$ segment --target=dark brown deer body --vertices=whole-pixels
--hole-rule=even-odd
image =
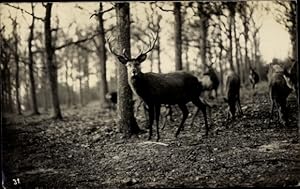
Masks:
[[[114,110],[116,110],[117,100],[117,92],[111,92],[107,93],[105,97],[107,100],[109,105],[109,109]]]
[[[215,92],[215,96],[217,99],[217,92],[219,85],[220,82],[217,75],[215,71],[212,67],[212,63],[211,65],[206,65],[206,66],[208,69],[208,71],[203,74],[205,78],[206,77],[209,77],[210,81],[211,82],[206,82],[210,84],[207,85],[204,85],[204,90],[210,91],[214,90]]]
[[[188,116],[188,110],[186,104],[191,101],[200,109],[202,110],[204,117],[206,129],[206,134],[208,134],[208,127],[206,113],[206,107],[204,103],[199,99],[200,94],[202,91],[202,85],[195,76],[187,72],[181,71],[170,73],[163,74],[148,72],[150,73],[145,73],[141,72],[140,64],[145,60],[147,56],[146,54],[152,50],[154,46],[154,43],[152,46],[146,53],[141,53],[136,59],[131,59],[126,56],[116,54],[111,48],[108,42],[111,52],[114,53],[122,64],[126,65],[128,73],[128,82],[133,92],[137,95],[144,101],[148,108],[149,118],[149,141],[152,136],[152,127],[155,117],[157,129],[157,142],[159,139],[159,126],[160,108],[162,104],[173,105],[177,104],[181,110],[183,114],[182,120],[178,129],[175,135],[177,137],[183,127],[184,123]]]
[[[236,73],[232,72],[229,72],[226,79],[226,98],[224,98],[225,102],[227,102],[229,107],[228,116],[228,120],[231,115],[232,119],[235,119],[236,105],[238,106],[239,112],[241,115],[242,113],[242,111],[240,103],[240,78]]]
[[[292,89],[287,85],[287,81],[284,77],[284,70],[281,66],[277,65],[270,65],[268,76],[269,84],[269,92],[271,103],[271,108],[269,122],[270,125],[270,120],[272,119],[274,108],[276,108],[278,113],[279,118],[281,123],[286,126],[288,121],[287,114],[287,98],[290,93],[291,93]]]
[[[249,78],[251,85],[252,83],[252,88],[255,89],[255,85],[259,82],[259,76],[255,70],[251,67],[250,68]]]
[[[206,130],[206,135],[208,132],[208,128],[206,116],[206,110],[205,106],[199,99],[200,94],[202,90],[202,86],[196,77],[186,72],[180,71],[179,72],[167,73],[168,74],[147,73],[137,72],[137,74],[129,77],[129,83],[133,91],[139,96],[140,96],[147,105],[149,109],[149,139],[151,139],[152,133],[152,125],[155,117],[157,128],[157,140],[159,140],[159,128],[158,128],[160,112],[160,108],[162,104],[174,105],[177,103],[183,114],[183,117],[179,127],[176,133],[176,137],[183,128],[184,123],[188,115],[188,110],[186,104],[191,101],[200,109],[201,109],[204,115]]]
[[[299,85],[298,87],[297,71],[298,61],[295,61],[291,60],[294,62],[292,67],[289,72],[287,69],[284,69],[284,75],[287,82],[287,84],[288,86],[296,91],[297,96],[299,95],[298,93],[298,89]]]

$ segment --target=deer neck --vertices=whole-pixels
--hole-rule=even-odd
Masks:
[[[141,97],[141,90],[140,90],[143,84],[144,76],[145,75],[141,72],[140,71],[137,75],[133,76],[128,76],[128,81],[129,85],[132,90],[134,94]]]

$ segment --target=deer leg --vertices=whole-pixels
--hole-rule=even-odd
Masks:
[[[270,114],[269,121],[268,125],[270,126],[271,120],[273,116],[274,107],[274,103],[275,104],[273,100],[271,100],[271,107]]]
[[[209,131],[208,125],[206,111],[206,105],[198,98],[197,98],[193,101],[192,101],[200,110],[201,108],[201,110],[203,114],[205,123],[206,131],[206,135],[208,135],[208,129]]]
[[[157,137],[157,142],[158,142],[160,138],[159,131],[159,124],[160,110],[160,105],[155,105],[155,115],[156,123]]]
[[[194,121],[200,110],[200,108],[198,106],[197,109],[195,113],[192,118],[191,124],[191,128],[193,126],[194,122]]]
[[[173,118],[172,117],[172,112],[173,114],[172,107],[170,104],[168,107],[168,111],[167,115],[170,117],[170,121],[174,122]]]
[[[178,129],[175,135],[176,138],[178,136],[180,132],[183,128],[184,123],[188,116],[188,112],[189,113],[187,108],[185,104],[179,104],[179,108],[180,108],[183,114],[182,120]]]
[[[148,140],[151,140],[152,134],[152,127],[154,119],[154,106],[153,105],[149,105],[148,109],[149,117],[149,127],[148,125],[149,129],[149,136]]]
[[[164,130],[166,122],[166,118],[165,117],[162,128],[160,129]]]
[[[238,96],[237,102],[238,104],[239,113],[242,117],[243,114],[240,101],[240,96]]]
[[[287,126],[287,120],[288,122],[287,115],[286,101],[284,98],[280,104],[280,119],[281,123],[285,126]]]

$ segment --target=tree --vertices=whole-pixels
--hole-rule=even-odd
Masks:
[[[13,27],[14,45],[14,56],[16,69],[15,72],[15,82],[16,98],[17,112],[20,116],[22,114],[21,109],[20,97],[19,92],[20,87],[19,74],[19,54],[18,50],[19,42],[19,38],[17,28],[17,24],[16,17],[15,19],[11,19],[13,23]]]
[[[34,74],[34,64],[32,46],[32,42],[34,38],[35,17],[34,11],[34,7],[33,3],[31,3],[32,15],[32,22],[30,26],[30,33],[28,39],[28,56],[29,63],[28,61],[29,75],[31,87],[32,106],[33,110],[33,114],[38,115],[40,114],[38,110],[37,100],[36,95],[36,90]]]
[[[0,59],[1,67],[0,65],[1,71],[1,97],[2,95],[1,103],[3,103],[3,108],[4,112],[7,112],[12,113],[13,111],[13,107],[12,88],[11,89],[12,84],[11,79],[11,75],[10,60],[13,53],[12,46],[13,46],[12,42],[13,42],[12,38],[10,38],[6,39],[2,34],[2,30],[3,32],[4,28],[2,28],[0,34]]]
[[[206,62],[207,56],[207,45],[208,31],[209,21],[210,17],[208,12],[207,11],[208,7],[205,6],[210,3],[204,2],[198,2],[198,15],[200,18],[200,23],[199,21],[200,29],[200,48],[201,60],[203,65],[207,65],[207,60]]]
[[[118,110],[119,124],[121,132],[123,132],[125,138],[129,138],[133,134],[137,134],[140,130],[137,124],[136,120],[134,116],[133,107],[132,92],[127,81],[128,81],[127,71],[125,66],[121,62],[118,66]],[[128,3],[116,3],[115,7],[116,11],[117,20],[118,34],[118,43],[119,49],[124,49],[127,57],[131,57],[130,48],[130,12]]]
[[[107,101],[105,97],[105,96],[108,92],[108,87],[106,75],[106,64],[107,56],[106,58],[105,39],[105,35],[104,26],[103,21],[104,23],[103,16],[104,12],[103,11],[103,6],[101,2],[99,4],[99,12],[97,18],[98,18],[98,22],[99,40],[99,45],[95,45],[98,47],[97,54],[99,58],[100,72],[99,82],[100,90],[100,105],[101,107],[105,107],[107,105]]]
[[[244,33],[243,31],[245,45],[244,50],[245,48],[244,62],[245,60],[244,72],[242,80],[242,82],[245,82],[248,77],[249,70],[250,64],[250,60],[248,51],[249,45],[248,47],[249,38],[249,34],[250,30],[249,25],[250,25],[250,21],[254,12],[254,8],[249,6],[250,5],[246,3],[248,2],[246,2],[240,3],[240,6],[238,6],[238,11],[241,17],[242,22],[244,29]]]
[[[182,70],[183,66],[182,68],[182,35],[181,28],[182,24],[181,9],[181,3],[179,2],[175,2],[174,5],[174,12],[175,22],[174,26],[175,32],[175,70]]]
[[[58,93],[57,69],[57,65],[54,64],[53,58],[55,51],[54,47],[52,46],[51,21],[51,15],[52,3],[48,3],[44,6],[46,6],[45,22],[44,26],[45,38],[46,60],[50,85],[51,90],[53,107],[54,111],[54,118],[58,119],[62,119],[62,117],[59,100]]]
[[[233,61],[233,34],[232,36],[233,31],[233,27],[235,23],[234,20],[236,12],[236,8],[237,2],[226,2],[227,7],[229,11],[229,29],[228,33],[229,45],[229,59],[230,69],[233,71],[235,71]]]

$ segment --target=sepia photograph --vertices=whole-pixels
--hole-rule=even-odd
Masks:
[[[5,2],[0,2],[0,32],[1,166],[1,185],[2,189],[87,188],[164,188],[293,187],[300,187],[300,113],[297,17],[298,9],[297,0],[206,0],[194,1],[185,0],[181,1],[135,1]]]

